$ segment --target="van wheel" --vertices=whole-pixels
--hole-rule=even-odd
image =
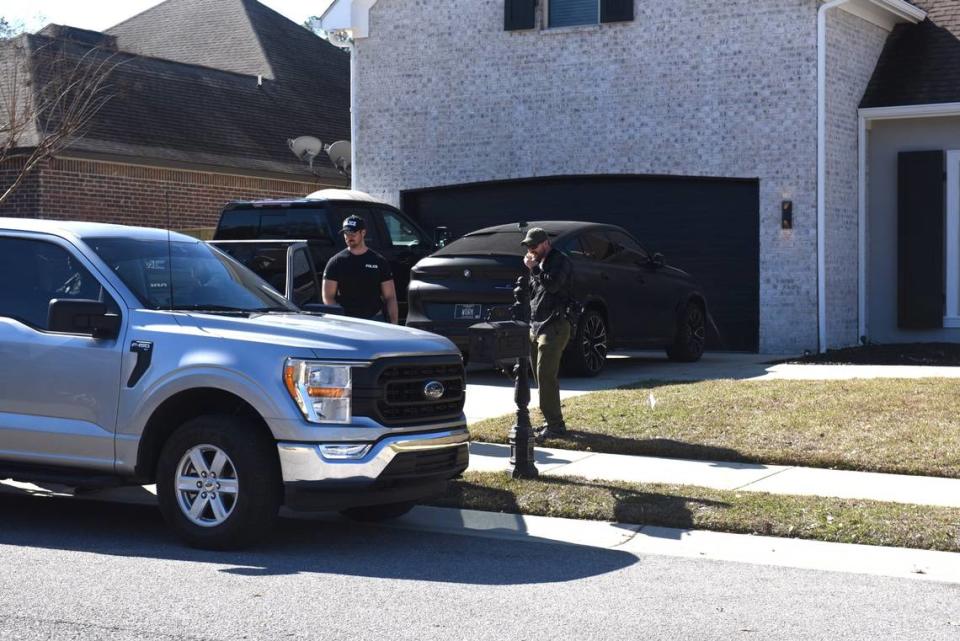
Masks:
[[[682,362],[693,362],[699,360],[703,354],[705,343],[706,321],[703,307],[697,302],[688,302],[679,317],[674,343],[666,349],[668,357],[672,360]]]
[[[609,337],[605,318],[596,310],[588,309],[581,316],[568,346],[563,355],[561,365],[564,374],[575,376],[592,377],[597,376],[604,367],[609,346]]]
[[[208,415],[189,420],[174,432],[162,449],[157,469],[157,493],[161,511],[168,525],[191,546],[207,549],[234,549],[249,545],[265,538],[272,529],[277,518],[282,496],[281,477],[275,444],[249,419],[234,416]]]
[[[360,522],[376,522],[398,518],[411,511],[416,504],[413,500],[404,502],[348,508],[341,511],[342,515],[352,520]]]

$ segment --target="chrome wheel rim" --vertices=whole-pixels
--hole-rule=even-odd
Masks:
[[[597,315],[590,315],[586,320],[583,328],[581,345],[584,361],[589,371],[596,372],[601,369],[607,355],[607,332],[602,318]]]
[[[178,504],[185,517],[193,524],[203,527],[215,527],[222,524],[229,518],[236,506],[239,488],[239,484],[236,470],[231,460],[224,451],[213,445],[203,444],[192,447],[185,453],[177,467],[177,472],[175,480]]]

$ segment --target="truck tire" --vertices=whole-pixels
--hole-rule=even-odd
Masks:
[[[397,518],[409,512],[417,503],[413,501],[407,501],[405,502],[348,508],[341,511],[342,515],[352,520],[360,522],[378,522]]]
[[[178,428],[163,446],[157,468],[157,493],[161,512],[169,526],[190,546],[207,549],[235,549],[255,543],[268,535],[276,522],[282,498],[282,484],[275,443],[253,422],[242,417],[219,415],[206,415],[191,419]]]

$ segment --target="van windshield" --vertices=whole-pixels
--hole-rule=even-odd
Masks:
[[[137,297],[146,308],[214,312],[235,312],[298,311],[298,309],[251,271],[223,253],[200,241],[137,240],[127,238],[108,237],[104,238],[88,238],[84,240]]]

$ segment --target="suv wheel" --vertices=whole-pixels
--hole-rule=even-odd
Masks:
[[[705,314],[702,306],[695,302],[688,302],[679,317],[674,343],[665,350],[671,360],[683,362],[693,362],[699,360],[703,354],[705,342]]]
[[[277,518],[281,500],[281,480],[275,445],[251,421],[237,417],[217,416],[201,416],[184,423],[164,445],[157,468],[157,491],[161,512],[172,529],[191,546],[209,549],[231,549],[251,544],[265,537],[271,530]]]
[[[409,512],[417,503],[412,501],[405,502],[348,508],[341,511],[341,514],[352,520],[362,522],[374,522],[388,520],[397,518]]]
[[[599,374],[605,364],[609,343],[609,337],[605,319],[597,310],[587,309],[580,318],[575,333],[568,347],[563,356],[562,367],[565,373],[575,376],[593,377]]]

